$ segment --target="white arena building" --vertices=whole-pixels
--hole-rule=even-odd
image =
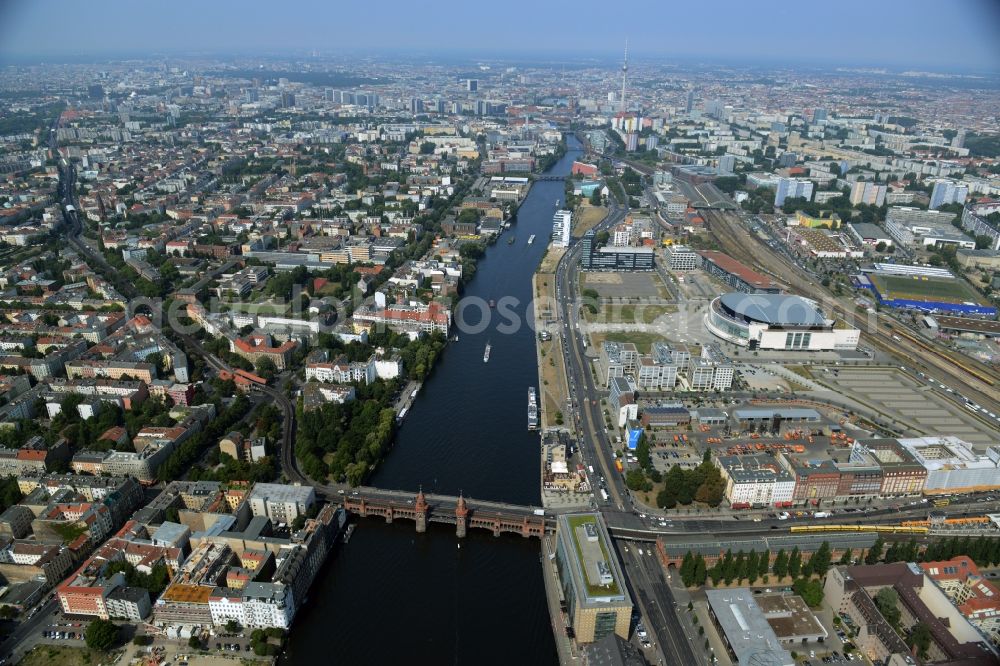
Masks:
[[[837,350],[856,350],[860,337],[860,330],[826,318],[816,302],[799,296],[780,294],[750,294],[734,292],[721,295],[713,301],[705,317],[705,325],[714,335],[726,341],[752,349],[820,351]]]

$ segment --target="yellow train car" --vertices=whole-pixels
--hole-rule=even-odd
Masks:
[[[857,532],[868,533],[872,532],[884,534],[909,534],[920,535],[929,533],[929,528],[925,526],[915,526],[901,525],[897,526],[887,525],[818,525],[816,526],[794,526],[790,528],[790,533],[814,533],[837,532]]]

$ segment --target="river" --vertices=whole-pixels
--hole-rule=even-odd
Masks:
[[[309,602],[298,614],[286,655],[289,663],[410,664],[556,664],[558,660],[544,593],[538,541],[514,536],[494,537],[486,531],[470,530],[460,547],[452,526],[431,524],[426,534],[417,534],[409,521],[388,525],[377,519],[362,520],[349,543],[335,552],[314,585]],[[557,200],[564,201],[563,183],[537,182],[519,209],[517,223],[488,249],[465,293],[457,342],[451,343],[407,415],[392,451],[368,483],[382,488],[432,492],[534,505],[540,504],[539,435],[527,430],[527,387],[537,385],[534,332],[529,325],[532,275],[547,247]],[[579,143],[570,135],[568,152],[546,173],[565,176],[581,153]],[[492,345],[489,363],[482,362],[486,343]],[[491,299],[498,303],[494,311],[484,304]],[[520,326],[510,326],[512,316],[520,320]]]

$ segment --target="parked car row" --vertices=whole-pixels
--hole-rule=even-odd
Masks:
[[[77,632],[71,631],[66,631],[46,630],[42,633],[43,637],[58,640],[71,639],[83,639],[82,632],[78,634]]]

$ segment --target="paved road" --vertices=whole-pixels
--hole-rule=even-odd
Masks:
[[[34,616],[21,622],[11,634],[0,646],[0,658],[13,663],[33,648],[40,638],[40,632],[53,622],[55,613],[59,610],[59,604],[54,599],[41,606]]]
[[[689,666],[705,663],[704,655],[691,641],[678,616],[678,609],[672,593],[663,576],[662,570],[655,555],[647,548],[642,548],[643,555],[639,554],[641,548],[624,546],[620,549],[623,563],[633,594],[634,600],[641,612],[653,646],[647,653],[655,651],[655,659],[664,664],[681,664]]]
[[[604,418],[601,410],[600,393],[595,387],[589,359],[586,355],[586,344],[580,325],[578,273],[577,269],[582,245],[577,241],[561,258],[556,270],[556,296],[560,310],[560,318],[563,329],[563,343],[564,363],[568,374],[570,394],[579,430],[577,436],[584,459],[601,470],[606,483],[612,506],[622,511],[630,506],[629,495],[611,457],[611,448],[604,425]],[[628,211],[627,207],[619,207],[612,198],[609,216],[594,228],[598,231],[609,228],[624,218]]]

